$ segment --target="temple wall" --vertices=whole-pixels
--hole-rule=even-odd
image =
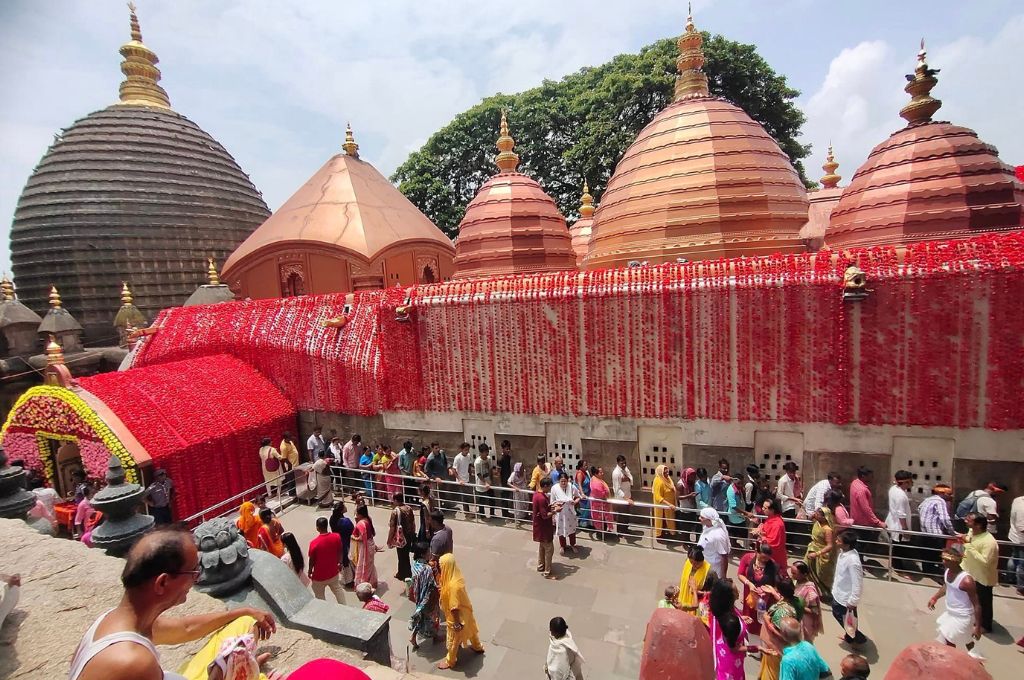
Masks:
[[[1024,488],[1024,431],[886,426],[841,426],[817,423],[777,423],[694,421],[643,419],[563,418],[502,414],[389,411],[377,416],[356,416],[324,412],[302,414],[305,437],[314,421],[324,426],[326,435],[333,427],[344,439],[358,431],[366,443],[385,442],[397,447],[408,438],[418,447],[436,440],[450,452],[484,431],[495,447],[504,439],[510,439],[515,459],[531,466],[537,453],[562,454],[571,468],[581,454],[589,464],[611,469],[618,454],[626,455],[631,470],[649,487],[654,467],[664,461],[677,473],[684,467],[704,467],[713,473],[720,458],[729,459],[735,472],[753,461],[775,480],[786,460],[797,462],[807,480],[817,481],[830,471],[839,472],[847,482],[854,478],[857,467],[864,464],[876,471],[873,491],[879,510],[884,509],[887,489],[894,471],[904,467],[919,475],[912,494],[921,499],[935,482],[953,483],[958,497],[993,480],[1004,481],[1015,489]],[[580,436],[569,455],[556,447],[568,445],[567,429],[554,433],[553,428],[577,428]]]

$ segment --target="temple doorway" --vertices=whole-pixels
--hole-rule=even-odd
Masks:
[[[55,489],[63,498],[74,492],[74,483],[72,477],[74,471],[84,469],[79,448],[76,442],[63,440],[47,439],[55,464],[55,477],[53,481]]]
[[[433,269],[430,265],[426,265],[428,266],[424,266],[422,274],[421,283],[429,284],[437,282],[435,276]]]

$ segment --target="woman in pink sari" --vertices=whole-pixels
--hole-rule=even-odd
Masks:
[[[384,552],[384,547],[377,547],[374,541],[375,531],[366,506],[357,506],[356,515],[356,524],[352,536],[352,543],[355,553],[353,560],[355,564],[355,583],[368,583],[375,588],[379,585],[375,563],[375,556],[377,552]]]
[[[385,500],[392,503],[396,494],[402,492],[401,470],[398,464],[398,456],[391,450],[390,446],[385,445],[383,453],[384,489],[386,495]]]
[[[604,532],[615,533],[614,517],[610,503],[606,502],[610,495],[610,490],[604,479],[604,468],[591,467],[590,495],[591,499],[591,519],[598,536],[603,537]]]
[[[731,579],[718,579],[712,587],[709,600],[710,616],[710,633],[712,638],[716,680],[745,680],[744,662],[746,654],[758,652],[757,646],[747,646],[747,623],[745,619],[735,607],[738,593]]]

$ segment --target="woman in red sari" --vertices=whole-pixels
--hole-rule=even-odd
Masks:
[[[366,506],[357,506],[356,515],[357,520],[352,536],[352,544],[354,548],[355,578],[356,583],[369,583],[375,590],[378,585],[378,578],[375,566],[375,557],[377,552],[383,552],[385,548],[376,546],[374,541],[375,531]]]
[[[772,558],[780,573],[788,573],[788,564],[786,548],[786,535],[785,526],[781,514],[781,505],[777,499],[772,498],[764,501],[761,508],[766,518],[758,528],[754,530],[755,535],[759,537],[760,541],[771,546]]]
[[[615,533],[614,517],[610,503],[606,502],[610,495],[610,490],[604,479],[604,469],[597,467],[591,467],[590,493],[591,499],[591,518],[593,525],[599,536],[606,532]]]

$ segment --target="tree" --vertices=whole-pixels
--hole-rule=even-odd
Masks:
[[[484,182],[498,171],[493,163],[501,109],[506,109],[520,162],[519,169],[537,180],[572,222],[577,214],[584,177],[598,201],[619,159],[641,131],[672,99],[678,50],[674,39],[664,39],[642,49],[638,54],[621,54],[602,66],[585,68],[556,82],[545,80],[540,86],[515,95],[495,94],[459,115],[434,134],[397,169],[390,180],[449,236],[455,236],[466,207]],[[757,54],[755,47],[704,33],[705,67],[711,93],[732,101],[765,127],[789,156],[804,182],[808,184],[801,161],[811,149],[796,140],[805,117],[792,102],[799,94]]]

